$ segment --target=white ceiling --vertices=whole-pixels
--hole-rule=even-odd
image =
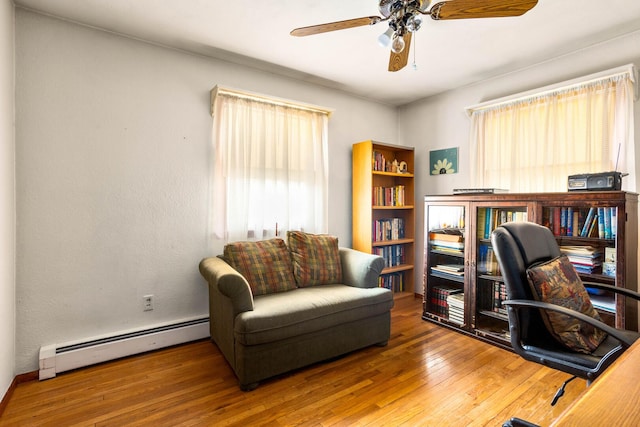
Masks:
[[[412,48],[409,66],[396,73],[387,72],[389,52],[377,45],[377,37],[388,28],[385,23],[299,38],[288,35],[293,28],[379,14],[376,0],[258,0],[252,1],[224,0],[14,0],[16,5],[137,38],[320,83],[392,105],[400,105],[428,96],[533,65],[640,29],[640,1],[631,0],[540,0],[533,9],[521,17],[441,21],[434,21],[426,16],[421,29],[414,36],[416,71],[412,67],[414,53]]]

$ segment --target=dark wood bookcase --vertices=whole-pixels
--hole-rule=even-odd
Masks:
[[[364,252],[378,254],[384,257],[387,264],[380,278],[380,286],[389,288],[396,292],[414,293],[415,224],[414,175],[414,148],[382,143],[369,140],[352,145],[352,188],[353,192],[352,219],[352,230],[353,248]]]
[[[444,196],[425,196],[424,201],[424,284],[423,319],[435,322],[506,348],[510,348],[507,317],[500,303],[506,298],[503,282],[491,247],[490,233],[498,225],[507,221],[530,221],[545,225],[551,229],[560,245],[567,251],[584,281],[598,282],[637,290],[638,194],[620,191],[589,192],[476,194]],[[594,294],[590,298],[604,321],[613,326],[637,330],[637,304],[630,299],[609,294]]]

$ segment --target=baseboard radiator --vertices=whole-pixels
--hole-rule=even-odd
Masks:
[[[196,319],[129,332],[115,334],[111,336],[94,338],[72,343],[47,345],[40,348],[39,359],[39,380],[53,378],[58,373],[141,353],[209,337],[209,317]]]

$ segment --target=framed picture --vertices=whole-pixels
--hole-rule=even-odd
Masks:
[[[429,151],[430,167],[430,175],[451,174],[458,173],[458,147],[453,148],[436,150]]]

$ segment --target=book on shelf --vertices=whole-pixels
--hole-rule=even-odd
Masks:
[[[500,269],[492,247],[485,244],[483,244],[478,246],[478,254],[477,269],[478,273],[487,275],[491,275],[500,276]]]
[[[592,304],[594,308],[612,313],[615,313],[616,310],[615,305],[615,300],[606,296],[600,295],[594,295],[590,294],[589,296]]]
[[[383,187],[381,186],[373,187],[373,194],[372,201],[374,206],[405,206],[405,185],[397,185],[392,187]]]
[[[561,252],[566,255],[575,268],[579,273],[592,274],[602,265],[602,251],[598,248],[590,246],[581,246],[561,245],[560,248]]]
[[[459,242],[464,242],[464,233],[462,229],[458,228],[443,228],[441,229],[434,229],[429,231],[429,239],[432,240],[442,241]]]
[[[506,286],[504,282],[494,281],[493,284],[494,294],[493,299],[492,310],[495,312],[506,315],[508,310],[502,305],[502,302],[508,299],[506,290]]]
[[[435,266],[444,271],[456,272],[460,272],[464,271],[464,265],[458,264],[439,264]]]
[[[456,287],[444,285],[439,285],[431,287],[430,292],[429,300],[431,307],[433,313],[444,318],[448,318],[449,312],[449,306],[447,300],[448,296],[453,294],[462,293],[462,289]]]
[[[431,240],[429,241],[432,246],[441,247],[452,249],[460,250],[464,248],[464,242],[455,242],[449,241],[435,240]]]
[[[380,256],[384,258],[386,268],[399,266],[405,264],[405,249],[404,245],[390,245],[388,246],[376,247],[372,248],[372,253]]]
[[[431,247],[432,252],[433,251],[440,252],[442,253],[460,256],[464,254],[463,249],[460,249],[443,246],[433,245]]]
[[[380,275],[378,279],[378,286],[380,287],[389,289],[395,292],[404,292],[404,274],[400,273],[389,273]]]
[[[502,302],[508,299],[505,284],[502,280],[483,280],[478,286],[477,299],[478,297],[478,306],[480,310],[489,313],[496,313],[502,316],[506,316],[507,312],[506,307],[502,306]]]
[[[504,223],[509,222],[527,221],[528,217],[525,208],[520,209],[516,208],[480,208],[478,211],[478,218],[477,223],[478,230],[477,234],[480,239],[489,239],[494,229]]]
[[[429,232],[429,243],[431,250],[439,251],[447,253],[458,254],[463,253],[464,247],[464,238],[463,231],[458,228],[448,228],[446,229],[434,229]]]
[[[449,277],[454,278],[464,277],[464,266],[457,266],[451,265],[437,265],[431,267],[432,273],[445,278]]]
[[[455,307],[456,308],[464,309],[465,304],[464,303],[464,293],[462,292],[458,292],[456,293],[452,293],[447,296],[447,302],[449,306],[449,308]]]
[[[453,190],[453,195],[462,194],[491,194],[506,193],[509,191],[505,189],[495,188],[458,188]]]
[[[592,207],[588,208],[568,207],[550,207],[545,212],[543,220],[543,224],[549,228],[555,236],[566,236],[585,237],[605,239],[615,239],[617,232],[617,208],[613,207]]]
[[[380,172],[403,173],[407,173],[406,166],[406,162],[401,160],[395,159],[387,159],[383,153],[377,150],[373,150],[372,157],[372,165],[373,171]]]
[[[405,223],[403,218],[387,218],[374,221],[373,224],[373,241],[375,242],[404,239],[405,235]]]
[[[448,315],[448,319],[460,325],[464,325],[464,293],[460,292],[447,295]]]
[[[587,237],[591,225],[596,214],[596,209],[595,207],[591,207],[588,212],[580,233],[581,238],[582,237]]]
[[[614,277],[616,276],[616,261],[617,257],[616,252],[616,247],[605,247],[604,252],[604,260],[602,266],[602,273],[607,276]]]
[[[607,262],[611,262],[615,263],[616,261],[616,248],[614,247],[606,247],[604,253],[604,261]]]

